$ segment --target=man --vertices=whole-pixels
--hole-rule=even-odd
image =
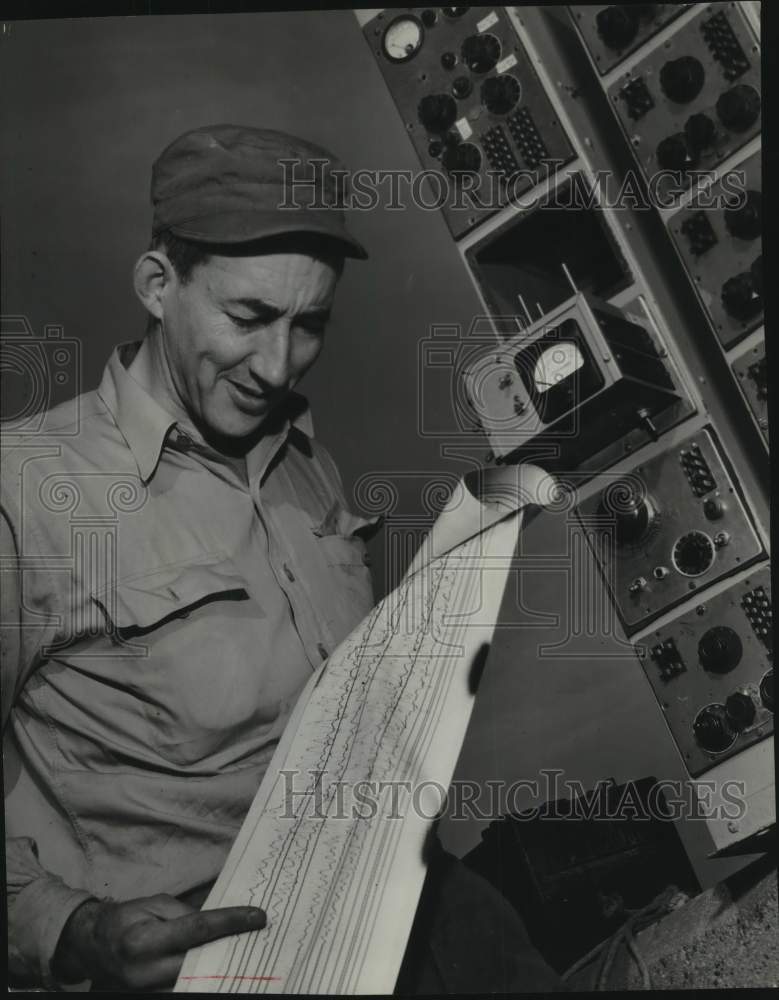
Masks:
[[[120,988],[156,988],[173,982],[187,949],[217,937],[261,928],[265,915],[253,907],[198,912],[256,792],[293,705],[308,677],[371,608],[372,594],[363,538],[375,524],[349,511],[335,465],[314,437],[306,402],[292,390],[319,355],[344,257],[365,258],[365,251],[347,230],[341,210],[317,208],[313,200],[335,201],[338,164],[327,151],[279,132],[219,124],[183,134],[158,157],[152,174],[153,241],[135,267],[135,290],[150,315],[146,339],[115,350],[98,389],[79,398],[76,423],[59,407],[46,416],[44,433],[31,439],[8,437],[3,454],[3,519],[4,585],[3,682],[10,969],[18,981],[54,985],[84,981]],[[319,188],[296,210],[283,210],[283,159],[327,162]],[[437,914],[461,874],[428,891],[413,938],[446,941]],[[401,981],[414,989],[438,985],[426,947],[412,941]]]

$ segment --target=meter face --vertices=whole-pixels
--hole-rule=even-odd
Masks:
[[[421,23],[415,18],[410,16],[400,16],[387,27],[382,42],[385,56],[393,62],[403,62],[413,57],[421,47],[423,38],[423,31]]]

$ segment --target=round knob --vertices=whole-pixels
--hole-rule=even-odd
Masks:
[[[704,500],[703,509],[704,513],[707,519],[712,520],[718,520],[723,517],[726,509],[724,504],[720,498],[714,497]]]
[[[696,168],[699,159],[697,150],[692,146],[684,133],[676,133],[660,141],[657,147],[656,154],[658,163],[663,169],[675,171],[682,171]]]
[[[759,689],[761,700],[764,706],[773,713],[774,709],[774,689],[773,670],[769,670],[761,680]]]
[[[659,75],[661,88],[668,98],[675,103],[687,103],[696,97],[700,92],[703,86],[705,78],[705,71],[701,62],[693,56],[682,56],[664,64]]]
[[[703,113],[697,113],[690,116],[684,124],[684,133],[691,148],[698,151],[708,148],[713,144],[716,137],[716,126],[713,120],[707,115]]]
[[[441,60],[441,64],[444,69],[451,70],[456,64],[457,58],[454,52],[449,51],[442,53]]]
[[[519,82],[515,77],[508,75],[488,78],[482,86],[481,95],[482,102],[490,113],[497,114],[504,114],[510,111],[519,101],[521,90]]]
[[[713,673],[724,674],[735,668],[742,658],[743,648],[739,635],[730,626],[715,626],[707,631],[701,638],[698,645],[698,654],[701,665],[705,670]]]
[[[452,92],[457,99],[462,99],[468,96],[472,90],[472,84],[470,78],[466,76],[459,76],[453,81],[452,88]]]
[[[617,5],[607,7],[596,14],[596,29],[604,44],[609,48],[615,50],[623,49],[629,45],[637,35],[639,27],[639,17],[638,13],[633,5]]]
[[[735,692],[726,699],[725,706],[727,718],[731,725],[737,732],[741,732],[749,726],[754,721],[756,714],[756,708],[753,699],[747,694],[743,692]]]
[[[480,170],[482,157],[479,148],[472,143],[464,142],[457,145],[448,146],[443,154],[442,161],[446,170],[452,174],[463,173],[476,173]]]
[[[494,34],[486,33],[478,35],[469,36],[463,43],[461,53],[463,61],[473,73],[483,73],[492,69],[497,63],[500,57],[501,48],[499,39]]]
[[[723,306],[728,314],[737,320],[746,321],[758,314],[762,308],[762,297],[755,286],[751,270],[736,275],[727,280],[721,289],[721,298]]]
[[[435,25],[437,18],[436,10],[431,9],[425,9],[421,15],[421,19],[426,28],[430,28]]]
[[[452,19],[461,17],[463,15],[469,10],[470,7],[464,6],[462,7],[443,7],[442,10],[445,16]]]
[[[440,156],[442,152],[443,146],[442,141],[435,139],[430,142],[428,146],[428,152],[431,157],[436,158]]]
[[[726,208],[724,213],[726,225],[731,235],[746,240],[753,240],[762,234],[762,196],[760,191],[748,190],[745,195],[744,205],[736,208]]]
[[[614,518],[616,543],[620,546],[634,544],[645,536],[654,518],[654,511],[648,499],[629,482],[617,481],[603,495],[600,506],[600,514],[606,518]]]
[[[740,133],[748,130],[756,123],[760,115],[761,105],[760,95],[753,87],[740,83],[722,94],[716,102],[716,112],[723,125],[733,132]]]
[[[676,569],[685,576],[698,576],[706,572],[711,566],[715,558],[714,546],[710,538],[701,531],[691,531],[679,538],[672,549],[672,560]]]
[[[436,133],[444,132],[455,122],[457,115],[457,107],[453,98],[445,94],[433,94],[423,97],[418,106],[418,116],[420,121],[429,132]]]
[[[736,739],[736,735],[729,722],[724,705],[712,704],[702,709],[698,714],[693,724],[693,730],[696,741],[705,750],[711,753],[721,753],[728,749]]]

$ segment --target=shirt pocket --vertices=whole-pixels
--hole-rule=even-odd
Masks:
[[[124,688],[134,696],[129,704],[137,723],[126,717],[122,742],[136,744],[134,756],[142,757],[147,746],[167,761],[182,765],[209,763],[209,767],[251,766],[256,755],[280,735],[291,698],[301,681],[280,659],[270,639],[267,618],[230,560],[220,560],[164,568],[142,576],[123,579],[107,592],[93,596],[109,620],[114,640],[136,650],[130,671],[124,666]],[[145,733],[138,728],[139,716],[149,724]]]
[[[370,610],[373,605],[373,584],[365,541],[374,535],[382,523],[382,517],[367,518],[350,511],[337,499],[331,506],[324,518],[312,528],[320,552],[329,569],[333,584],[343,590],[341,613],[350,626],[356,625]]]

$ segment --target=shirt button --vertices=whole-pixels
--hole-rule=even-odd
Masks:
[[[317,643],[317,649],[319,653],[323,660],[327,659],[329,654],[326,648],[322,643]]]
[[[295,582],[295,577],[289,566],[285,563],[283,567],[284,572],[290,582]]]

